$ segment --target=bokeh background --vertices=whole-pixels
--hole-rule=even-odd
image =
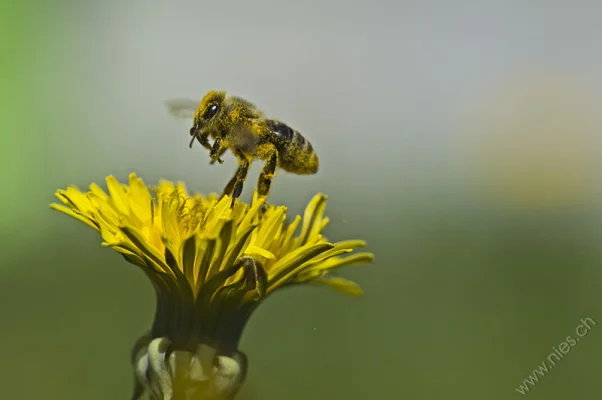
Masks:
[[[48,208],[55,190],[73,184],[83,188],[112,174],[124,181],[134,171],[152,185],[160,179],[184,180],[193,191],[220,191],[236,167],[231,155],[221,166],[210,166],[207,153],[199,146],[188,150],[190,122],[171,119],[163,103],[169,98],[199,98],[209,89],[223,89],[254,101],[270,115],[285,120],[311,140],[321,157],[321,171],[315,176],[278,175],[270,201],[287,204],[292,214],[299,213],[315,191],[329,194],[330,239],[364,238],[377,258],[373,265],[344,272],[367,291],[363,298],[348,298],[323,288],[301,288],[274,295],[256,313],[245,331],[242,347],[252,361],[243,399],[510,399],[522,396],[514,389],[588,316],[599,323],[526,396],[532,399],[600,399],[602,360],[602,165],[602,115],[602,6],[596,1],[502,1],[480,2],[420,1],[279,2],[272,0],[214,2],[194,1],[34,1],[4,2],[0,5],[2,162],[0,304],[0,384],[4,399],[127,399],[133,384],[128,358],[131,344],[151,323],[155,296],[144,274],[101,245],[97,234],[83,225]],[[249,199],[260,167],[255,164],[242,198]]]

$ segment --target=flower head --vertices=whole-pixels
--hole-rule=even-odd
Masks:
[[[360,295],[362,291],[356,283],[328,274],[341,267],[369,262],[374,258],[370,253],[347,254],[366,244],[359,240],[330,243],[321,233],[329,221],[324,215],[327,197],[318,193],[308,204],[303,217],[298,216],[289,224],[286,214],[286,207],[269,205],[255,195],[250,205],[238,201],[233,208],[229,197],[189,195],[184,184],[161,181],[152,193],[141,179],[132,174],[127,185],[121,184],[111,175],[107,179],[108,194],[94,183],[86,193],[72,186],[55,194],[64,204],[50,206],[83,222],[101,234],[104,246],[110,247],[122,254],[127,261],[141,267],[153,284],[157,294],[157,307],[153,326],[148,335],[143,336],[134,350],[134,364],[137,372],[139,392],[148,391],[157,398],[171,398],[180,381],[189,390],[217,395],[238,390],[246,371],[246,358],[237,348],[244,327],[250,315],[260,302],[276,290],[286,286],[304,283],[324,284],[347,294]]]

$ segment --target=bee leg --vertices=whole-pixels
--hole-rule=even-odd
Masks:
[[[212,153],[213,149],[214,146],[211,145],[208,140],[208,136],[206,133],[202,133],[198,135],[193,135],[193,137],[189,146],[191,149],[195,139],[205,148],[209,150],[210,150],[210,154]],[[225,153],[226,149],[224,148],[222,149],[221,149],[217,155],[216,159],[213,159],[210,163],[211,165],[215,163],[217,160],[220,164],[224,162],[223,161],[220,157]]]
[[[220,164],[224,162],[221,160],[220,156],[223,155],[226,150],[226,148],[222,146],[222,143],[220,138],[218,138],[214,141],[213,145],[210,150],[210,157],[212,160],[212,162],[218,161]]]
[[[224,189],[222,196],[228,195],[232,195],[232,206],[234,206],[235,200],[241,195],[243,187],[244,179],[245,181],[250,165],[250,160],[246,157],[240,151],[235,151],[235,155],[236,155],[239,161],[239,166],[235,174],[228,183]]]
[[[227,149],[228,148],[224,147],[223,148],[222,147],[217,155],[217,158],[210,161],[210,165],[216,164],[215,163],[216,161],[220,163],[221,165],[223,162],[224,161],[220,158],[226,153]]]
[[[278,161],[278,155],[276,151],[274,151],[264,166],[259,176],[258,181],[258,195],[261,197],[267,197],[270,190],[271,185],[277,165]]]

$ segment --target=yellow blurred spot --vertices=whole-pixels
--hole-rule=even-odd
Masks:
[[[538,207],[574,206],[587,201],[593,192],[598,162],[599,144],[596,139],[600,135],[602,124],[593,102],[573,79],[565,76],[539,76],[535,78],[520,79],[513,83],[507,84],[501,94],[493,97],[482,111],[478,126],[479,144],[476,149],[478,156],[477,171],[480,181],[492,199],[507,205]]]

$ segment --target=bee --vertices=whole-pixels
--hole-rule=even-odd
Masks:
[[[249,168],[254,160],[261,160],[265,162],[258,179],[257,188],[259,197],[267,197],[277,168],[299,175],[317,174],[319,166],[318,157],[311,143],[297,131],[281,121],[269,118],[251,102],[237,96],[226,96],[226,91],[211,91],[203,97],[200,104],[189,100],[171,100],[166,103],[170,112],[174,117],[187,118],[192,117],[192,126],[190,130],[191,139],[189,147],[196,141],[209,150],[210,164],[223,163],[222,156],[230,149],[238,161],[238,169],[223,190],[222,197],[228,195],[232,197],[232,205],[241,194]],[[213,143],[209,143],[209,138],[214,139]]]

